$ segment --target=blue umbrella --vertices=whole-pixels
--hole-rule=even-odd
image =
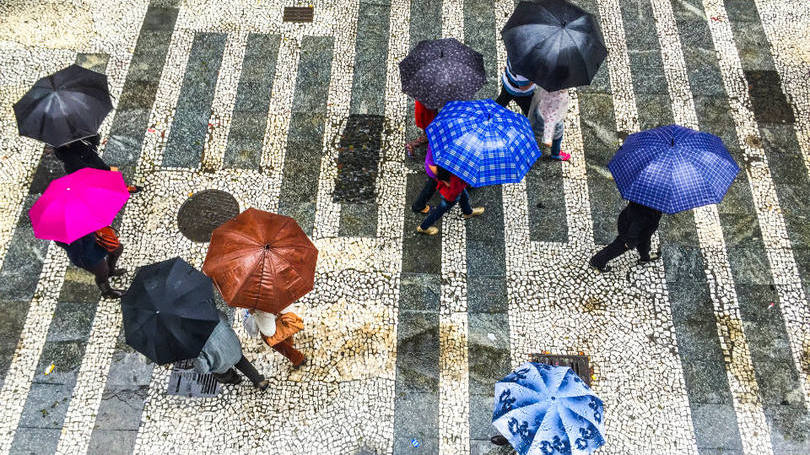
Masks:
[[[533,131],[527,118],[502,107],[489,98],[472,101],[455,101],[447,103],[426,130],[435,163],[451,172],[474,187],[519,182],[541,154],[535,139]]]
[[[495,384],[495,407],[492,423],[520,455],[588,455],[604,444],[603,403],[569,367],[556,367],[544,364],[527,362]]]
[[[623,198],[670,214],[701,206],[720,203],[739,170],[738,166],[718,136],[675,125],[668,125],[630,135],[607,165]]]

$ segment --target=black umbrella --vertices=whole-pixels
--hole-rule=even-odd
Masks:
[[[122,298],[122,308],[125,337],[128,344],[158,364],[163,364],[197,357],[214,328],[220,321],[215,307],[213,285],[210,279],[180,258],[175,258],[145,266],[138,271],[131,286]]]
[[[13,107],[17,121],[19,134],[39,140],[56,147],[96,134],[100,125],[106,116],[113,108],[109,94],[106,75],[89,70],[74,64],[51,75],[38,80],[34,85]]]
[[[578,7],[564,0],[541,0],[537,2],[522,1],[518,5],[501,32],[510,62],[513,71],[533,81],[548,91],[555,91],[567,88],[589,84],[607,55],[607,51],[599,28],[592,16]]]
[[[447,39],[427,40],[419,42],[399,64],[402,87],[403,92],[424,104],[428,109],[440,109],[447,101],[470,100],[486,81],[486,78],[482,55],[452,37]]]

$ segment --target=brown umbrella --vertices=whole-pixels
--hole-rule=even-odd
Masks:
[[[259,309],[266,312],[277,313],[313,289],[318,251],[293,218],[250,208],[223,224],[213,231],[207,255],[202,269],[212,280],[230,306]]]

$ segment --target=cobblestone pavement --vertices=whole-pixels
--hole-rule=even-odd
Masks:
[[[440,236],[430,238],[414,233],[419,219],[408,207],[423,182],[420,162],[405,159],[403,143],[418,133],[412,122],[412,101],[401,93],[397,64],[419,40],[453,36],[482,52],[489,80],[478,96],[494,97],[506,55],[498,34],[514,5],[513,0],[313,0],[313,23],[282,22],[282,8],[296,2],[267,0],[4,1],[0,6],[0,393],[0,453],[63,453],[460,454],[507,453],[489,444],[493,383],[534,353],[588,354],[594,369],[593,387],[605,402],[607,441],[601,454],[809,454],[810,438],[810,3],[785,0],[574,0],[599,19],[610,53],[591,86],[573,90],[563,147],[574,156],[570,163],[539,161],[521,184],[475,189],[471,198],[488,209],[483,217],[465,222],[456,210],[442,220]],[[101,128],[104,158],[147,191],[133,197],[116,222],[126,247],[121,262],[131,272],[114,283],[126,287],[136,267],[178,255],[200,268],[208,245],[185,238],[189,219],[177,220],[180,207],[194,194],[213,189],[231,194],[242,211],[250,206],[294,216],[320,249],[315,289],[300,302],[306,327],[297,340],[312,361],[299,371],[237,327],[247,354],[272,383],[264,394],[245,385],[224,387],[215,398],[195,399],[166,394],[171,369],[149,363],[124,343],[118,300],[100,299],[90,275],[69,265],[62,249],[34,238],[26,211],[62,168],[36,141],[18,137],[11,106],[37,78],[75,62],[108,75],[116,108]],[[634,253],[618,260],[612,274],[598,275],[586,268],[588,256],[615,237],[615,218],[623,204],[605,166],[625,134],[672,122],[720,135],[743,169],[722,204],[664,217],[657,239],[664,260],[636,267]],[[228,196],[212,192],[226,209],[235,210]],[[206,212],[188,209],[183,218]]]

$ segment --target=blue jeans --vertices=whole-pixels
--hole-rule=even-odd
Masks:
[[[462,212],[466,215],[472,214],[472,208],[470,205],[468,191],[465,189],[458,198],[457,200],[448,202],[443,196],[440,199],[440,203],[437,207],[433,207],[430,211],[428,215],[423,221],[420,226],[423,230],[428,228],[434,224],[437,221],[458,202],[460,201]]]
[[[551,154],[555,156],[559,155],[561,149],[561,145],[564,132],[564,124],[562,121],[555,124],[553,138],[551,146]],[[536,111],[532,113],[530,120],[534,129],[540,133],[542,139],[544,128],[544,120]]]
[[[417,213],[422,211],[426,207],[428,202],[436,191],[437,182],[433,179],[428,176],[422,190],[416,200],[412,205],[412,211]]]

